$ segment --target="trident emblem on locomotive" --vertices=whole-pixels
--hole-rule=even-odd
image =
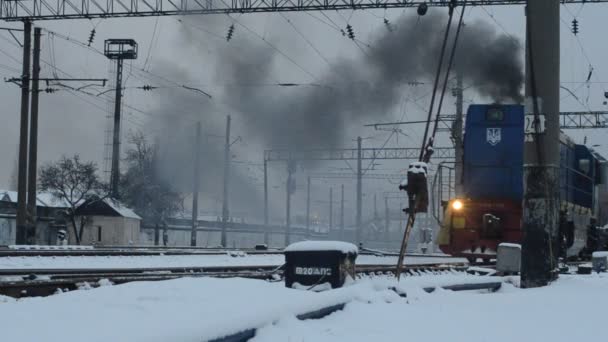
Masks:
[[[493,146],[497,145],[501,140],[501,128],[487,128],[487,132],[486,139],[489,144]]]

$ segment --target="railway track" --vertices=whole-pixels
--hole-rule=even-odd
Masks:
[[[55,246],[51,246],[47,249],[43,248],[20,249],[10,248],[7,246],[0,246],[0,257],[22,257],[83,256],[168,256],[191,255],[222,255],[243,253],[249,255],[272,255],[283,254],[282,249],[257,249],[253,248],[247,249],[230,249],[208,248],[184,247],[171,247],[149,246],[150,247],[132,246],[96,247],[85,249],[62,249]],[[362,249],[358,254],[362,255],[395,256],[399,255],[396,253],[366,249]],[[411,253],[405,255],[411,257],[440,258],[445,258],[449,256],[439,254],[425,254]]]
[[[121,248],[103,248],[81,249],[17,249],[0,248],[0,257],[24,257],[39,256],[43,257],[60,256],[157,256],[202,255],[223,255],[231,253],[244,253],[253,255],[260,254],[282,254],[282,250],[263,250],[245,249],[241,250],[199,249],[168,249],[146,248],[135,248],[131,249]]]
[[[137,281],[154,281],[169,280],[184,277],[214,277],[221,278],[238,277],[276,281],[281,280],[283,272],[282,267],[270,266],[222,266],[220,267],[174,267],[152,268],[110,269],[7,269],[0,270],[0,294],[17,298],[36,296],[46,296],[61,292],[70,291],[82,288],[88,288],[102,286],[106,284],[122,284]],[[468,265],[461,263],[437,263],[439,264],[410,265],[404,270],[404,274],[414,276],[425,274],[440,274],[450,272],[466,272]],[[357,265],[357,273],[362,276],[390,274],[394,271],[394,265]]]

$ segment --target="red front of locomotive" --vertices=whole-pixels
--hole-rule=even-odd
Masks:
[[[438,239],[439,248],[445,253],[456,256],[471,258],[491,259],[495,256],[498,245],[503,242],[520,243],[522,238],[521,221],[522,210],[521,203],[510,200],[484,200],[454,199],[448,203]]]

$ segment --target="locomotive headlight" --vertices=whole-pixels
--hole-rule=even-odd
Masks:
[[[460,211],[463,207],[463,203],[462,201],[457,199],[452,202],[452,209],[457,210],[455,211]]]

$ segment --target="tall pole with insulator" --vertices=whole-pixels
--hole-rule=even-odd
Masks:
[[[23,70],[21,80],[21,108],[20,131],[19,150],[18,173],[18,189],[16,227],[16,244],[27,244],[27,170],[28,148],[29,103],[30,83],[31,28],[32,26],[31,22],[26,20],[24,24],[23,57]]]
[[[527,2],[526,71],[526,95],[525,120],[532,125],[526,125],[524,149],[524,173],[523,234],[521,272],[521,286],[527,288],[544,286],[557,276],[556,270],[558,253],[557,246],[559,211],[559,118],[560,30],[559,1],[551,0],[536,0]]]
[[[132,39],[107,39],[104,43],[104,55],[110,59],[116,60],[116,75],[113,130],[112,155],[111,165],[110,184],[110,193],[113,198],[119,198],[120,194],[119,188],[120,176],[120,150],[121,128],[122,85],[123,67],[123,61],[126,59],[137,59],[137,43]]]
[[[40,57],[41,32],[41,28],[37,27],[34,30],[33,68],[32,74],[31,116],[30,120],[29,143],[28,172],[28,182],[27,189],[28,195],[27,200],[28,218],[26,240],[27,244],[35,244],[37,217],[37,176],[38,124],[39,94]]]
[[[120,160],[121,115],[122,80],[123,59],[118,59],[116,65],[116,84],[115,103],[113,123],[113,138],[112,149],[111,172],[110,180],[111,190],[111,195],[114,199],[119,197],[119,190],[120,168],[119,169]]]

